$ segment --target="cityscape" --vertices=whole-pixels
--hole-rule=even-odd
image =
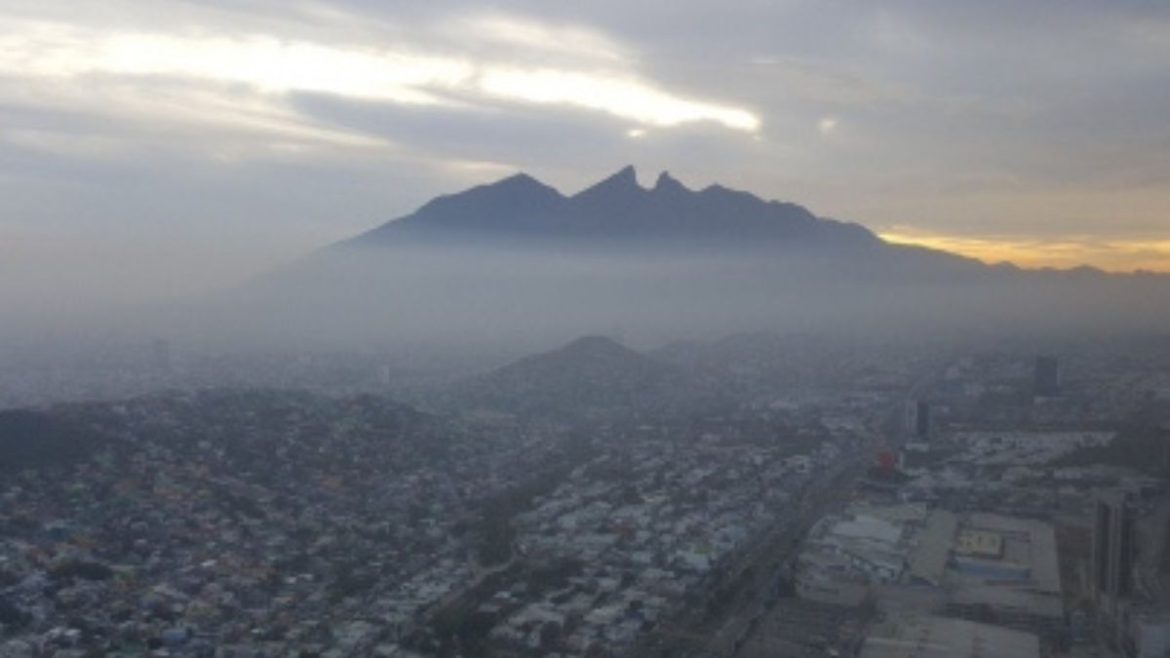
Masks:
[[[730,0],[428,0],[0,0],[0,658],[1170,658],[1170,2],[1075,0]]]
[[[148,345],[145,377],[167,379],[169,391],[119,400],[63,402],[0,414],[6,453],[2,548],[4,656],[904,656],[1051,656],[1160,655],[1170,623],[1162,582],[1166,575],[1167,449],[1170,350],[1151,342],[1137,358],[1115,345],[1088,345],[1061,354],[912,348],[752,335],[720,341],[720,351],[749,353],[755,369],[696,367],[708,345],[677,346],[640,355],[604,337],[591,337],[463,381],[397,391],[418,408],[375,392],[185,386],[186,360]],[[644,381],[646,364],[671,370],[675,379],[653,399],[592,400],[581,379],[610,392]],[[521,384],[565,396],[535,411],[507,387]]]

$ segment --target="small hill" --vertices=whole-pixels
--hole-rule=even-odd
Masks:
[[[587,336],[575,340],[559,349],[527,357],[459,385],[455,395],[461,405],[522,414],[546,414],[591,415],[654,408],[664,403],[678,387],[680,371],[628,348],[605,336]]]

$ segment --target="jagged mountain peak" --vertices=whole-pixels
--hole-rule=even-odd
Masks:
[[[633,165],[626,165],[610,176],[605,179],[605,181],[610,181],[627,186],[638,186],[637,174],[636,169]]]
[[[408,217],[389,222],[349,243],[377,243],[385,245],[435,239],[473,244],[494,242],[512,247],[553,243],[617,247],[637,245],[661,249],[701,250],[735,248],[758,249],[800,241],[804,246],[837,248],[873,245],[878,238],[861,226],[820,219],[801,206],[765,201],[751,194],[713,185],[700,191],[691,190],[664,170],[650,189],[640,186],[633,165],[623,168],[573,196],[568,196],[524,173],[433,200]]]
[[[691,190],[684,185],[670,174],[669,171],[664,170],[659,175],[652,190],[657,193],[670,192],[691,192]]]
[[[576,194],[571,199],[580,202],[587,202],[639,196],[645,193],[645,189],[639,185],[635,168],[631,165],[627,165],[618,171]]]

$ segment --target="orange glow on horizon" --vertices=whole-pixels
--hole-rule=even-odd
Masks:
[[[1145,239],[1109,239],[1086,235],[1068,235],[1049,238],[1014,236],[969,236],[936,234],[918,231],[904,227],[896,227],[888,231],[878,232],[881,238],[892,243],[942,250],[977,259],[990,264],[1009,262],[1021,267],[1030,268],[1051,267],[1061,269],[1089,266],[1112,272],[1132,272],[1140,270],[1170,273],[1170,239],[1159,238]]]

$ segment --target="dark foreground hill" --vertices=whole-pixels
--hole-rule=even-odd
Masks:
[[[556,415],[571,416],[609,414],[660,409],[685,389],[685,375],[682,371],[627,348],[606,336],[586,336],[555,350],[527,357],[488,373],[469,380],[454,388],[455,403],[464,408],[489,410],[528,415]]]

